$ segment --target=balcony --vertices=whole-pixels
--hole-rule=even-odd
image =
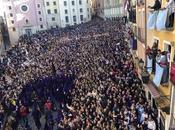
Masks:
[[[174,13],[169,14],[169,11],[174,10],[175,12],[175,7],[172,7],[170,8],[157,10],[157,11],[150,10],[149,12],[149,16],[147,20],[147,26],[149,30],[165,31],[173,31],[174,29],[175,20],[174,17]]]
[[[145,44],[145,28],[137,27],[137,34],[136,35],[139,41]]]

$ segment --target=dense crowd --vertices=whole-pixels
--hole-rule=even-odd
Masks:
[[[20,37],[18,44],[11,48],[1,59],[0,66],[1,70],[0,85],[0,97],[2,97],[0,109],[0,121],[4,119],[4,113],[7,113],[7,121],[5,126],[7,130],[28,129],[34,129],[29,121],[33,120],[38,130],[44,129],[45,130],[77,129],[86,130],[132,130],[136,129],[151,130],[156,130],[156,116],[153,111],[149,102],[147,103],[140,79],[138,77],[137,72],[134,66],[133,58],[130,52],[127,41],[127,35],[128,29],[125,25],[122,19],[119,18],[115,21],[104,21],[100,19],[95,19],[90,22],[62,29],[55,29],[39,32],[29,37],[25,36]]]

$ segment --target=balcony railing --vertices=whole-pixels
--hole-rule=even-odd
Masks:
[[[139,41],[143,43],[145,43],[145,28],[137,27],[137,34],[136,35]]]

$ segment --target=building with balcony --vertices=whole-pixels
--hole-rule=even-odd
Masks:
[[[124,15],[123,12],[123,1],[119,0],[96,0],[97,4],[96,2],[97,7],[96,8],[96,12],[98,16],[104,19],[108,19],[109,18],[111,19],[119,16],[123,16]]]
[[[153,6],[155,1],[149,0],[137,0],[136,9],[136,23],[130,22],[131,27],[134,33],[137,38],[137,55],[139,58],[144,60],[147,71],[150,73],[150,81],[148,84],[144,84],[145,91],[147,98],[150,102],[153,108],[158,110],[158,129],[163,130],[175,129],[175,106],[175,92],[174,88],[175,80],[175,59],[174,54],[175,46],[174,41],[175,43],[175,34],[174,27],[167,27],[167,20],[169,23],[174,23],[174,19],[170,18],[171,15],[166,12],[167,9],[173,11],[175,7],[174,4],[167,8],[163,10],[159,10],[156,15],[156,17],[150,15],[156,12],[147,7],[149,6]],[[161,3],[162,8],[166,7],[166,0],[162,0]],[[151,19],[151,23],[155,27],[150,27],[150,17]],[[156,54],[161,51],[160,55]],[[150,49],[153,53],[149,53]],[[166,61],[162,62],[166,59]]]
[[[171,28],[167,26],[167,21],[174,23],[174,18],[169,20],[170,16],[166,11],[170,12],[170,11],[174,12],[175,5],[174,1],[172,1],[171,6],[167,6],[166,0],[162,0],[161,3],[162,8],[167,8],[163,10],[159,10],[159,11],[156,18],[152,18],[152,20],[154,19],[155,24],[155,28],[151,28],[151,30],[148,26],[147,33],[147,46],[152,47],[153,47],[153,43],[157,45],[157,49],[159,49],[163,52],[166,52],[167,56],[167,66],[166,64],[167,70],[167,74],[165,73],[165,68],[163,67],[162,66],[160,61],[159,65],[161,66],[154,66],[156,71],[160,72],[161,68],[163,70],[163,73],[159,73],[159,75],[155,73],[153,76],[153,82],[157,88],[161,95],[157,101],[159,102],[157,102],[159,109],[159,117],[160,128],[165,129],[172,128],[170,129],[175,129],[174,124],[174,105],[175,107],[174,98],[175,98],[174,87],[173,81],[175,80],[172,76],[171,74],[174,68],[174,59],[175,43],[174,45],[175,39],[175,31],[173,25]],[[149,12],[153,10],[147,9],[147,14],[149,14],[148,16],[152,15],[150,14],[156,13],[156,11],[152,12]],[[150,0],[149,0],[147,5],[155,5],[153,4],[155,3]],[[167,81],[166,83],[165,83],[161,81],[163,80],[165,76]],[[161,82],[157,84],[158,79]],[[150,17],[149,16],[147,21],[148,22],[150,21],[148,21]],[[159,70],[156,69],[156,67],[158,68],[159,67]],[[161,14],[165,14],[163,15],[161,17]]]

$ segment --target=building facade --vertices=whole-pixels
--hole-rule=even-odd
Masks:
[[[123,16],[124,15],[123,12],[123,1],[119,0],[96,0],[97,4],[96,2],[96,11],[98,16],[104,19],[108,19],[109,18],[111,19],[119,16]]]
[[[148,67],[147,70],[149,69],[148,64],[148,60],[147,49],[148,47],[153,48],[153,44],[157,44],[157,50],[161,50],[161,52],[167,52],[168,54],[168,64],[165,66],[168,68],[164,74],[165,70],[164,69],[160,76],[159,74],[160,70],[157,70],[157,74],[156,71],[156,67],[155,69],[155,73],[151,73],[150,76],[150,82],[146,84],[144,84],[145,91],[147,99],[149,100],[151,104],[153,109],[158,110],[158,118],[157,120],[158,124],[158,128],[156,129],[165,130],[174,130],[175,128],[175,91],[174,86],[175,86],[172,80],[175,81],[175,80],[174,76],[171,81],[172,74],[173,75],[174,75],[173,66],[175,67],[175,59],[174,55],[175,49],[175,32],[174,27],[170,29],[158,29],[157,24],[161,24],[162,21],[163,23],[163,19],[161,19],[159,23],[156,22],[159,18],[158,14],[157,17],[154,22],[155,22],[156,26],[155,28],[150,29],[148,26],[149,17],[153,10],[147,7],[149,6],[153,6],[155,2],[156,1],[148,0],[137,0],[136,9],[136,23],[130,23],[132,29],[134,33],[137,38],[137,57],[145,62],[145,66]],[[168,78],[168,82],[165,84],[161,82],[157,85],[156,80],[157,80],[161,81],[163,77],[164,77]],[[164,8],[166,4],[166,0],[160,0],[161,4],[161,8]],[[153,65],[152,63],[151,69],[153,69]],[[173,9],[174,7],[175,6],[170,7]],[[174,19],[173,22],[174,24]]]
[[[11,43],[13,44],[18,40],[19,36],[23,35],[24,34],[30,35],[37,32],[38,31],[46,29],[46,20],[45,15],[44,4],[42,0],[32,0],[28,1],[18,0],[19,1],[13,0],[9,1],[7,0],[3,0],[4,4],[5,12],[5,18],[7,22],[8,30],[10,35]]]
[[[18,40],[19,36],[23,35],[24,34],[30,35],[39,31],[52,28],[55,27],[65,27],[69,25],[73,25],[82,23],[91,20],[91,1],[89,0],[27,0],[3,0],[3,4],[5,9],[5,18],[7,22],[9,34],[10,34],[11,43],[14,44]]]
[[[60,9],[59,7],[60,15],[60,23],[61,27],[65,27],[67,26],[79,24],[90,21],[91,19],[91,1],[89,0],[59,0],[59,5]]]
[[[59,7],[60,6],[58,0],[46,0],[44,1],[45,7],[46,20],[47,24],[46,22],[47,26],[47,28],[58,27],[62,26],[60,24],[60,14],[59,10],[60,12]]]

